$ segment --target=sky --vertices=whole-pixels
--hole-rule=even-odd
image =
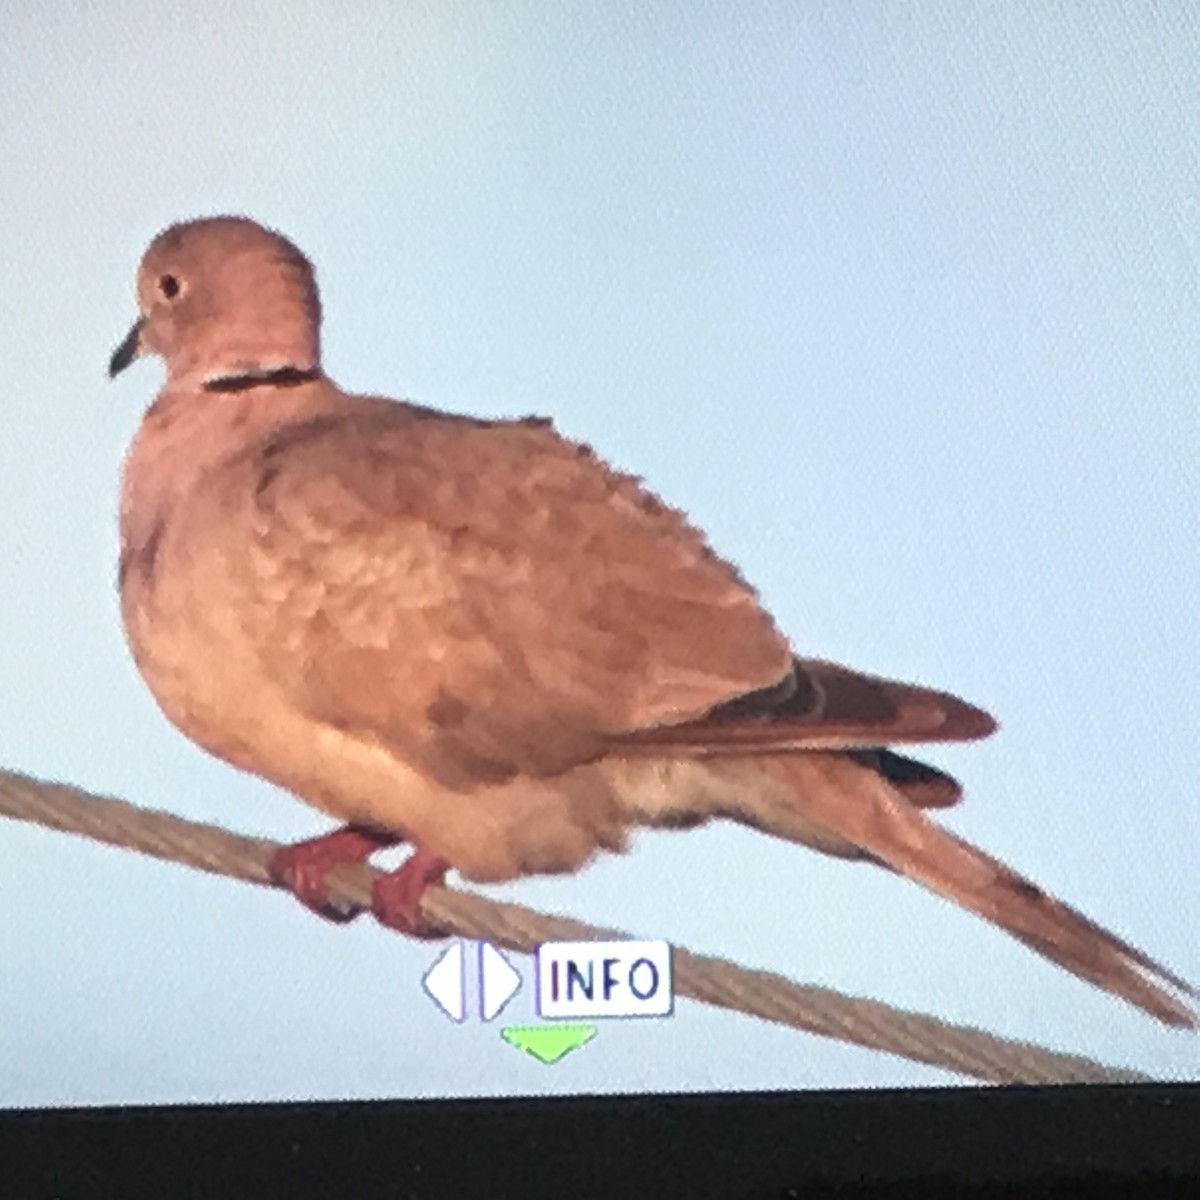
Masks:
[[[799,652],[955,691],[997,714],[1002,728],[988,742],[927,753],[965,782],[966,798],[943,822],[1191,979],[1200,983],[1200,644],[1195,465],[1200,459],[1200,19],[1194,5],[886,3],[520,2],[213,4],[185,9],[119,1],[5,5],[0,25],[0,355],[4,364],[0,461],[0,765],[262,837],[314,837],[330,822],[282,791],[210,758],[168,725],[136,673],[123,640],[115,594],[117,488],[124,451],[163,376],[158,362],[141,362],[110,384],[104,367],[134,317],[133,279],[144,245],[164,225],[193,216],[242,212],[285,232],[315,261],[325,309],[325,367],[341,385],[490,417],[543,414],[684,509],[753,583]],[[548,1068],[502,1042],[498,1024],[450,1024],[419,989],[440,948],[392,936],[367,919],[332,927],[277,893],[7,820],[0,824],[0,1106],[955,1085],[954,1075],[681,1000],[672,1019],[604,1024],[594,1042]],[[577,876],[485,888],[486,893],[1168,1079],[1200,1078],[1200,1037],[1166,1029],[909,881],[726,825],[640,835],[631,853],[598,861]],[[504,1016],[532,1020],[528,963],[526,986]]]

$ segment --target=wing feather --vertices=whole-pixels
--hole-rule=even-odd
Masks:
[[[748,694],[711,710],[704,718],[674,726],[640,730],[621,740],[621,754],[721,756],[836,749],[868,749],[894,744],[974,740],[990,735],[998,726],[989,714],[949,693],[868,675],[826,661],[796,659],[789,679],[761,692]]]

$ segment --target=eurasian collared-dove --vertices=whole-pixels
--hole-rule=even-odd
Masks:
[[[1175,1026],[1200,1024],[1187,982],[931,820],[924,811],[957,801],[957,782],[884,746],[985,737],[996,725],[986,713],[942,692],[867,676],[824,661],[799,659],[735,569],[714,554],[684,516],[540,419],[489,422],[340,390],[320,369],[318,296],[311,265],[291,242],[245,218],[222,217],[177,224],[156,237],[144,255],[136,287],[141,316],[110,362],[114,375],[143,352],[162,355],[168,375],[126,458],[122,493],[120,584],[124,625],[138,667],[167,717],[205,749],[349,823],[345,830],[284,850],[274,868],[305,902],[330,916],[321,884],[329,865],[403,838],[417,852],[376,886],[374,912],[389,925],[421,933],[420,890],[451,866],[476,881],[579,869],[597,849],[619,850],[634,825],[684,826],[722,815],[831,854],[884,864],[1001,926],[1046,957]]]

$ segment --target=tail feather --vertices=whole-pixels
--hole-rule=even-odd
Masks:
[[[868,852],[869,856],[1001,927],[1041,955],[1102,988],[1129,1001],[1169,1025],[1200,1029],[1200,1012],[1194,1003],[1200,994],[1192,985],[1139,950],[1000,862],[930,820],[873,764],[856,761],[847,754],[815,753],[759,759],[757,765],[784,787],[745,788],[739,818],[776,835],[813,844],[812,827]]]
[[[885,748],[845,751],[845,756],[875,771],[901,792],[910,803],[919,808],[942,808],[954,806],[962,798],[962,787],[955,778],[925,763],[895,753]]]

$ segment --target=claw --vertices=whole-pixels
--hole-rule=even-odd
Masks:
[[[441,884],[449,865],[447,861],[429,851],[418,848],[397,870],[376,878],[372,896],[372,910],[378,921],[385,926],[424,940],[438,939],[448,936],[448,931],[431,923],[421,911],[421,901],[426,888],[431,884]]]
[[[348,825],[329,834],[281,847],[273,856],[267,868],[273,882],[291,891],[307,908],[328,920],[341,923],[351,920],[362,911],[358,906],[348,907],[331,899],[328,893],[328,872],[339,864],[363,862],[374,852],[401,841],[398,837],[352,825]]]

